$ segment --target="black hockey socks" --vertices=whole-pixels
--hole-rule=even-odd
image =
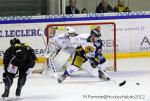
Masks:
[[[5,85],[5,89],[3,95],[2,93],[2,97],[8,97],[9,95],[9,91],[11,86],[13,82],[13,78],[8,76],[7,76],[4,78],[3,79]]]
[[[20,96],[22,88],[24,85],[26,81],[26,77],[24,75],[23,77],[19,77],[17,87],[16,92],[16,96]]]

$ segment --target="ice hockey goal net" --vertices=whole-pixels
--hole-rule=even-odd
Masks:
[[[50,24],[46,27],[51,27],[55,28],[56,32],[56,35],[59,35],[65,33],[66,30],[64,29],[68,26],[71,26],[75,28],[76,32],[77,33],[81,35],[83,40],[87,40],[86,39],[90,34],[91,30],[95,28],[96,26],[100,26],[101,35],[100,39],[101,38],[103,42],[103,51],[102,51],[108,62],[109,69],[115,71],[117,71],[116,60],[116,46],[117,48],[116,43],[116,24],[113,22],[105,22],[85,23],[81,22],[75,23],[70,23],[65,22],[65,23],[61,24],[63,23]],[[47,39],[47,43],[49,40],[50,39]]]

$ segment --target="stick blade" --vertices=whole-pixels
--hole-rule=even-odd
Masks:
[[[122,86],[126,84],[126,80],[122,81],[124,82],[119,83],[119,86]]]

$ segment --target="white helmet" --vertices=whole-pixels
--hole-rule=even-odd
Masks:
[[[67,34],[70,33],[75,33],[75,30],[72,26],[68,26],[66,29]]]

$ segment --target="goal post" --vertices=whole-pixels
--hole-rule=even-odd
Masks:
[[[78,34],[82,36],[81,38],[84,40],[90,35],[90,31],[96,27],[96,26],[100,26],[101,36],[102,37],[100,37],[103,42],[103,47],[102,52],[106,58],[108,62],[108,64],[111,70],[115,71],[116,73],[117,69],[117,65],[116,54],[117,50],[116,39],[116,24],[113,22],[73,22],[75,23],[71,22],[64,22],[66,23],[61,23],[49,24],[48,23],[47,28],[51,27],[55,28],[56,32],[56,36],[59,35],[66,33],[65,30],[66,32],[66,27],[69,26],[70,26],[74,27],[77,33]],[[49,42],[49,38],[47,38],[47,43]]]

